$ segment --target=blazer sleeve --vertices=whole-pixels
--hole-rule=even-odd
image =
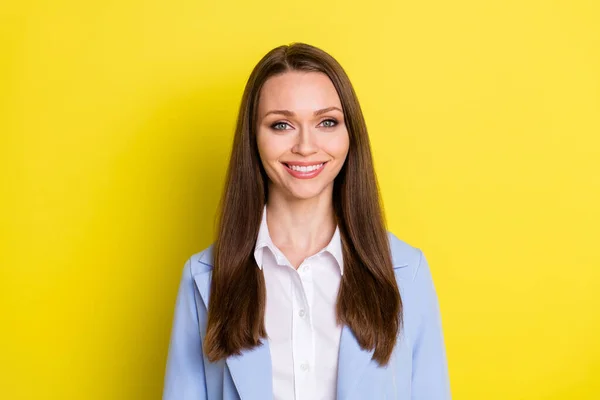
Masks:
[[[420,309],[420,325],[415,339],[412,357],[413,366],[411,400],[451,400],[447,362],[438,300],[428,263],[422,251],[420,249],[420,259],[414,278],[414,285]]]
[[[163,400],[203,400],[207,399],[204,363],[196,304],[195,287],[191,272],[191,259],[185,264],[177,296],[166,367],[163,395]]]

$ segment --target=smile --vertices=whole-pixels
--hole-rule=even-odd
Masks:
[[[316,177],[324,168],[327,162],[323,162],[321,163],[312,164],[300,163],[282,163],[290,174],[296,178],[303,179],[310,179]]]

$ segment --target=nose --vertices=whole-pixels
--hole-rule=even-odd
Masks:
[[[292,152],[304,156],[308,156],[317,152],[318,152],[318,146],[316,142],[315,133],[310,129],[306,127],[302,127],[299,132],[296,138],[296,142],[292,148]]]

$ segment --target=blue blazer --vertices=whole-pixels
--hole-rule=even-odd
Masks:
[[[445,400],[451,398],[445,349],[437,297],[428,264],[421,250],[413,247],[388,232],[394,269],[401,294],[404,308],[404,323],[389,364],[383,368],[371,359],[373,351],[362,350],[348,326],[342,326],[337,384],[337,400],[401,399],[424,400]],[[185,264],[177,298],[166,370],[163,400],[269,400],[273,399],[271,362],[268,340],[258,347],[213,363],[208,361],[202,351],[202,344],[206,333],[211,273],[212,267],[212,246],[192,256]]]

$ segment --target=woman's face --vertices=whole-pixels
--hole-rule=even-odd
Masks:
[[[278,191],[286,198],[301,199],[313,198],[322,194],[331,196],[334,180],[345,162],[349,147],[349,138],[339,97],[330,79],[324,73],[293,71],[271,77],[264,84],[260,93],[257,122],[257,143],[263,166],[270,180],[269,192]]]

